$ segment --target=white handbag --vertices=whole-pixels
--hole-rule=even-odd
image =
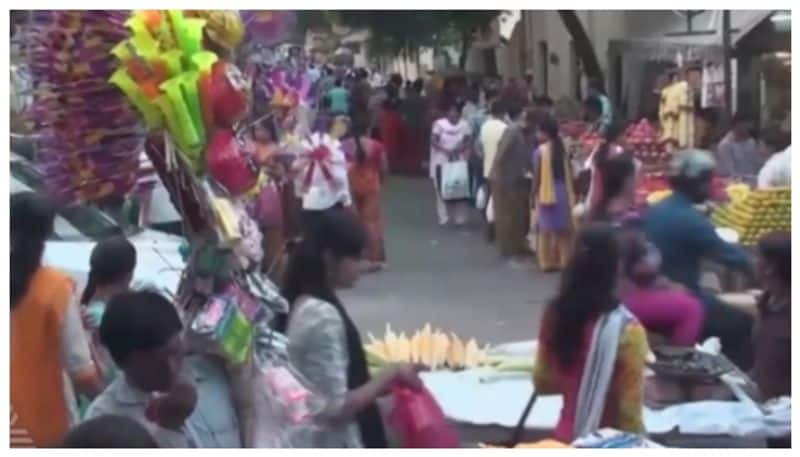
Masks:
[[[461,160],[459,161],[447,162],[440,165],[440,193],[442,200],[446,201],[466,199],[470,197],[470,180],[468,162]]]
[[[479,187],[476,194],[475,201],[475,205],[478,210],[482,211],[486,209],[489,200],[488,195],[488,190],[485,184]]]
[[[494,223],[495,216],[494,214],[494,210],[493,199],[494,198],[490,197],[486,208],[486,216],[488,223]]]

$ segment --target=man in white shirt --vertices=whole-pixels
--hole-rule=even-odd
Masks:
[[[481,127],[479,135],[480,150],[483,156],[483,179],[489,194],[488,198],[491,198],[491,184],[489,181],[489,176],[497,151],[500,140],[508,125],[504,120],[505,109],[500,101],[494,101],[490,108],[490,115],[489,119],[485,121]],[[487,220],[487,237],[491,242],[494,237],[493,228],[493,224]]]
[[[384,79],[382,74],[376,69],[374,69],[372,75],[370,79],[370,85],[374,88],[378,88],[383,87],[384,83]]]
[[[759,170],[764,165],[764,158],[758,143],[751,133],[752,122],[749,116],[738,112],[732,120],[732,129],[720,142],[717,148],[715,159],[717,163],[716,172],[723,176],[742,179],[753,182]]]
[[[490,111],[490,117],[481,127],[479,136],[480,136],[481,149],[483,153],[483,177],[489,179],[489,174],[497,152],[497,148],[507,125],[504,121],[504,109],[501,102],[497,101],[492,104]]]
[[[771,157],[767,161],[758,173],[758,188],[785,187],[791,186],[791,146],[787,146],[783,151],[776,153]]]
[[[313,230],[317,226],[319,216],[326,211],[352,206],[352,199],[349,187],[348,170],[346,158],[339,139],[346,133],[349,127],[349,118],[345,116],[338,116],[334,119],[330,133],[319,133],[312,135],[311,142],[303,144],[309,149],[313,143],[320,143],[327,147],[331,154],[328,168],[328,175],[316,165],[306,164],[302,170],[298,170],[297,178],[300,182],[303,214],[302,221],[304,231]],[[303,190],[302,188],[310,166],[314,166],[308,188]]]

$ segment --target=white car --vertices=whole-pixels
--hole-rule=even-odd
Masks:
[[[146,229],[127,234],[113,219],[97,208],[84,204],[74,204],[59,208],[55,221],[53,235],[46,245],[43,262],[70,274],[77,283],[78,291],[82,290],[88,276],[90,254],[96,242],[111,236],[125,235],[137,249],[137,264],[134,274],[134,282],[152,285],[169,294],[176,294],[184,263],[179,250],[184,238],[157,231]],[[11,163],[10,190],[12,194],[28,191],[43,191],[41,176],[30,163],[12,154]]]

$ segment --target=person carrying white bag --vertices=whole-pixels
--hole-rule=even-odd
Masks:
[[[438,221],[440,225],[445,226],[452,220],[459,227],[467,221],[466,201],[471,195],[469,169],[467,158],[470,148],[471,129],[468,123],[461,118],[461,105],[454,102],[448,109],[445,117],[439,119],[433,124],[431,140],[430,161],[430,176],[433,181],[436,193]]]

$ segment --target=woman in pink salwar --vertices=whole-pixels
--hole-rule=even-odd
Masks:
[[[702,303],[692,294],[680,285],[671,281],[659,272],[661,260],[657,248],[648,242],[638,227],[638,218],[633,216],[624,221],[621,234],[623,249],[623,267],[624,277],[620,285],[620,295],[627,307],[649,332],[657,334],[665,338],[668,344],[676,346],[693,346],[698,340],[705,316]]]
[[[610,223],[619,228],[622,243],[624,274],[620,284],[620,298],[648,331],[665,337],[670,345],[691,346],[697,341],[704,318],[704,310],[701,302],[681,286],[671,281],[660,273],[660,254],[655,246],[649,243],[639,227],[641,219],[633,209],[635,186],[635,166],[632,157],[623,154],[606,160],[603,172],[603,197],[589,214],[589,221]]]

